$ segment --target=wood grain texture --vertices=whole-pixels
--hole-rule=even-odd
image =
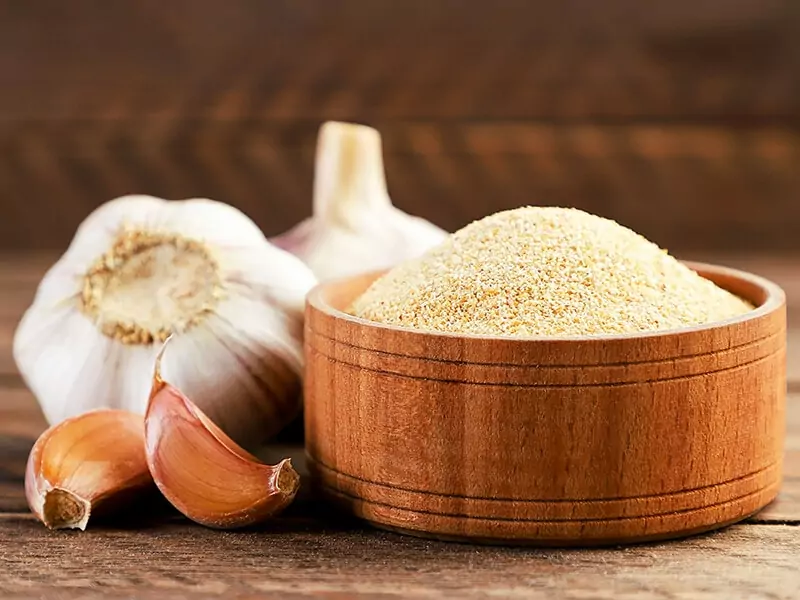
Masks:
[[[62,248],[85,214],[102,202],[133,191],[173,198],[210,195],[243,209],[271,234],[285,230],[310,212],[312,146],[317,126],[326,118],[365,121],[385,131],[390,182],[397,204],[451,229],[495,210],[527,203],[571,204],[613,217],[672,248],[799,248],[798,117],[800,110],[800,9],[789,0],[682,1],[652,5],[629,0],[559,2],[418,0],[271,1],[149,0],[133,3],[36,1],[0,3],[0,180],[0,248]]]
[[[377,277],[373,274],[322,285],[309,295],[306,317],[305,423],[309,465],[324,492],[352,513],[384,526],[445,537],[549,543],[594,544],[683,535],[747,517],[773,500],[780,484],[784,425],[785,367],[785,308],[782,290],[746,273],[702,265],[691,265],[720,286],[753,302],[758,309],[724,325],[691,328],[656,336],[534,340],[469,337],[404,330],[358,320],[340,312]]]
[[[545,124],[529,122],[398,122],[387,120],[372,123],[382,132],[390,195],[399,207],[452,230],[498,210],[533,204],[574,206],[615,219],[672,250],[799,249],[800,191],[800,129],[764,125],[738,128],[697,124]],[[310,214],[314,148],[320,121],[288,122],[203,121],[184,123],[161,119],[146,123],[116,118],[109,121],[71,122],[40,120],[28,122],[0,121],[0,189],[3,194],[4,217],[0,222],[0,249],[53,249],[65,247],[80,222],[99,204],[127,193],[146,193],[173,199],[202,196],[229,202],[251,216],[268,235],[279,234]]]
[[[800,541],[795,527],[738,525],[722,532],[675,543],[590,551],[549,551],[484,547],[428,541],[363,529],[346,522],[289,520],[257,531],[224,533],[178,523],[143,529],[106,528],[83,535],[47,531],[30,519],[0,516],[0,594],[6,599],[46,596],[69,599],[130,598],[177,600],[187,598],[279,598],[291,600],[318,598],[483,598],[492,597],[538,599],[633,598],[666,600],[696,598],[712,600],[745,597],[755,600],[778,600],[794,598],[799,582],[796,562]]]
[[[651,8],[633,0],[613,0],[599,4],[585,0],[538,5],[520,0],[500,0],[489,5],[478,1],[413,0],[399,4],[390,0],[294,1],[239,0],[223,4],[210,0],[175,0],[168,5],[151,0],[128,4],[76,0],[67,7],[53,0],[33,3],[0,4],[0,114],[9,119],[90,119],[151,118],[195,121],[199,119],[440,118],[729,118],[796,118],[800,111],[800,13],[791,2],[751,0],[696,3],[682,1]]]

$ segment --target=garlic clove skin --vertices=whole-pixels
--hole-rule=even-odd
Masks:
[[[109,202],[95,210],[82,222],[66,252],[45,276],[14,335],[13,356],[23,379],[36,397],[50,425],[95,408],[118,408],[145,414],[153,365],[160,343],[171,333],[187,351],[180,351],[185,362],[176,362],[170,355],[164,369],[176,383],[187,386],[195,402],[240,443],[255,447],[295,417],[301,407],[302,329],[305,294],[317,283],[314,274],[297,257],[270,244],[255,224],[235,208],[207,199],[170,201],[148,196],[126,196]],[[197,371],[215,375],[201,380],[191,375]],[[224,396],[214,392],[222,386],[227,390]]]
[[[75,528],[84,531],[93,513],[108,513],[121,509],[132,499],[155,490],[144,453],[144,429],[142,416],[127,411],[111,410],[96,410],[64,421],[48,429],[37,439],[30,453],[26,469],[25,484],[26,498],[33,514],[49,528],[56,529]]]
[[[313,215],[282,235],[270,239],[274,244],[300,257],[320,280],[328,280],[391,267],[403,261],[420,255],[446,238],[447,232],[420,217],[410,215],[393,206],[387,191],[380,135],[375,129],[366,126],[339,122],[327,122],[320,129],[316,157],[313,204]]]
[[[264,464],[236,444],[179,390],[161,379],[159,354],[149,406],[145,418],[145,445],[148,466],[158,488],[171,504],[191,520],[212,528],[227,529],[243,527],[258,523],[277,515],[292,502],[299,487],[299,477],[287,458],[274,466]]]

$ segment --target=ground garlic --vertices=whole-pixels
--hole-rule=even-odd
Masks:
[[[576,209],[549,207],[525,207],[497,213],[468,225],[419,258],[402,263],[374,283],[347,311],[355,316],[387,324],[423,330],[502,336],[575,336],[643,332],[678,328],[722,320],[753,309],[749,304],[703,278],[645,238],[615,222]]]

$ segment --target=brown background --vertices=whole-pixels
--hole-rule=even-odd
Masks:
[[[309,213],[314,142],[319,124],[326,119],[356,120],[378,126],[384,136],[390,190],[397,205],[453,229],[492,211],[528,203],[575,205],[617,219],[674,250],[800,250],[800,2],[773,0],[676,0],[656,3],[627,0],[545,2],[412,0],[274,1],[0,1],[0,249],[62,249],[86,214],[101,202],[125,193],[142,192],[173,198],[208,196],[240,206],[270,234],[282,231]]]
[[[796,325],[800,292],[799,254],[775,256],[775,251],[800,251],[800,11],[799,0],[329,0],[286,2],[274,0],[0,0],[0,566],[0,597],[252,597],[271,592],[291,599],[398,593],[407,597],[517,595],[544,597],[730,598],[745,595],[784,599],[798,587],[797,557],[800,549],[800,331]],[[788,292],[789,322],[787,429],[784,484],[778,501],[742,525],[682,542],[597,551],[482,548],[407,538],[355,526],[329,514],[312,498],[298,500],[282,522],[259,531],[222,534],[179,522],[100,529],[87,536],[53,535],[29,516],[21,485],[28,451],[45,426],[40,410],[16,371],[10,351],[14,328],[54,254],[4,253],[9,250],[61,250],[90,209],[117,195],[139,191],[174,198],[202,195],[226,200],[246,210],[270,234],[284,229],[309,212],[314,141],[320,122],[332,117],[376,124],[384,134],[390,189],[397,204],[452,229],[492,211],[525,203],[573,204],[620,220],[680,253],[740,250],[745,258],[720,260],[777,281]]]

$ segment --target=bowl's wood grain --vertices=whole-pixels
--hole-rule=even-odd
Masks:
[[[757,305],[753,312],[721,323],[654,334],[563,339],[522,339],[448,335],[396,328],[357,319],[341,311],[376,278],[374,274],[320,286],[309,296],[306,324],[306,448],[318,483],[327,495],[357,515],[382,526],[450,538],[554,544],[590,544],[648,540],[690,534],[741,520],[774,499],[781,481],[785,391],[785,298],[780,288],[760,278],[728,269],[692,264],[702,274]]]

